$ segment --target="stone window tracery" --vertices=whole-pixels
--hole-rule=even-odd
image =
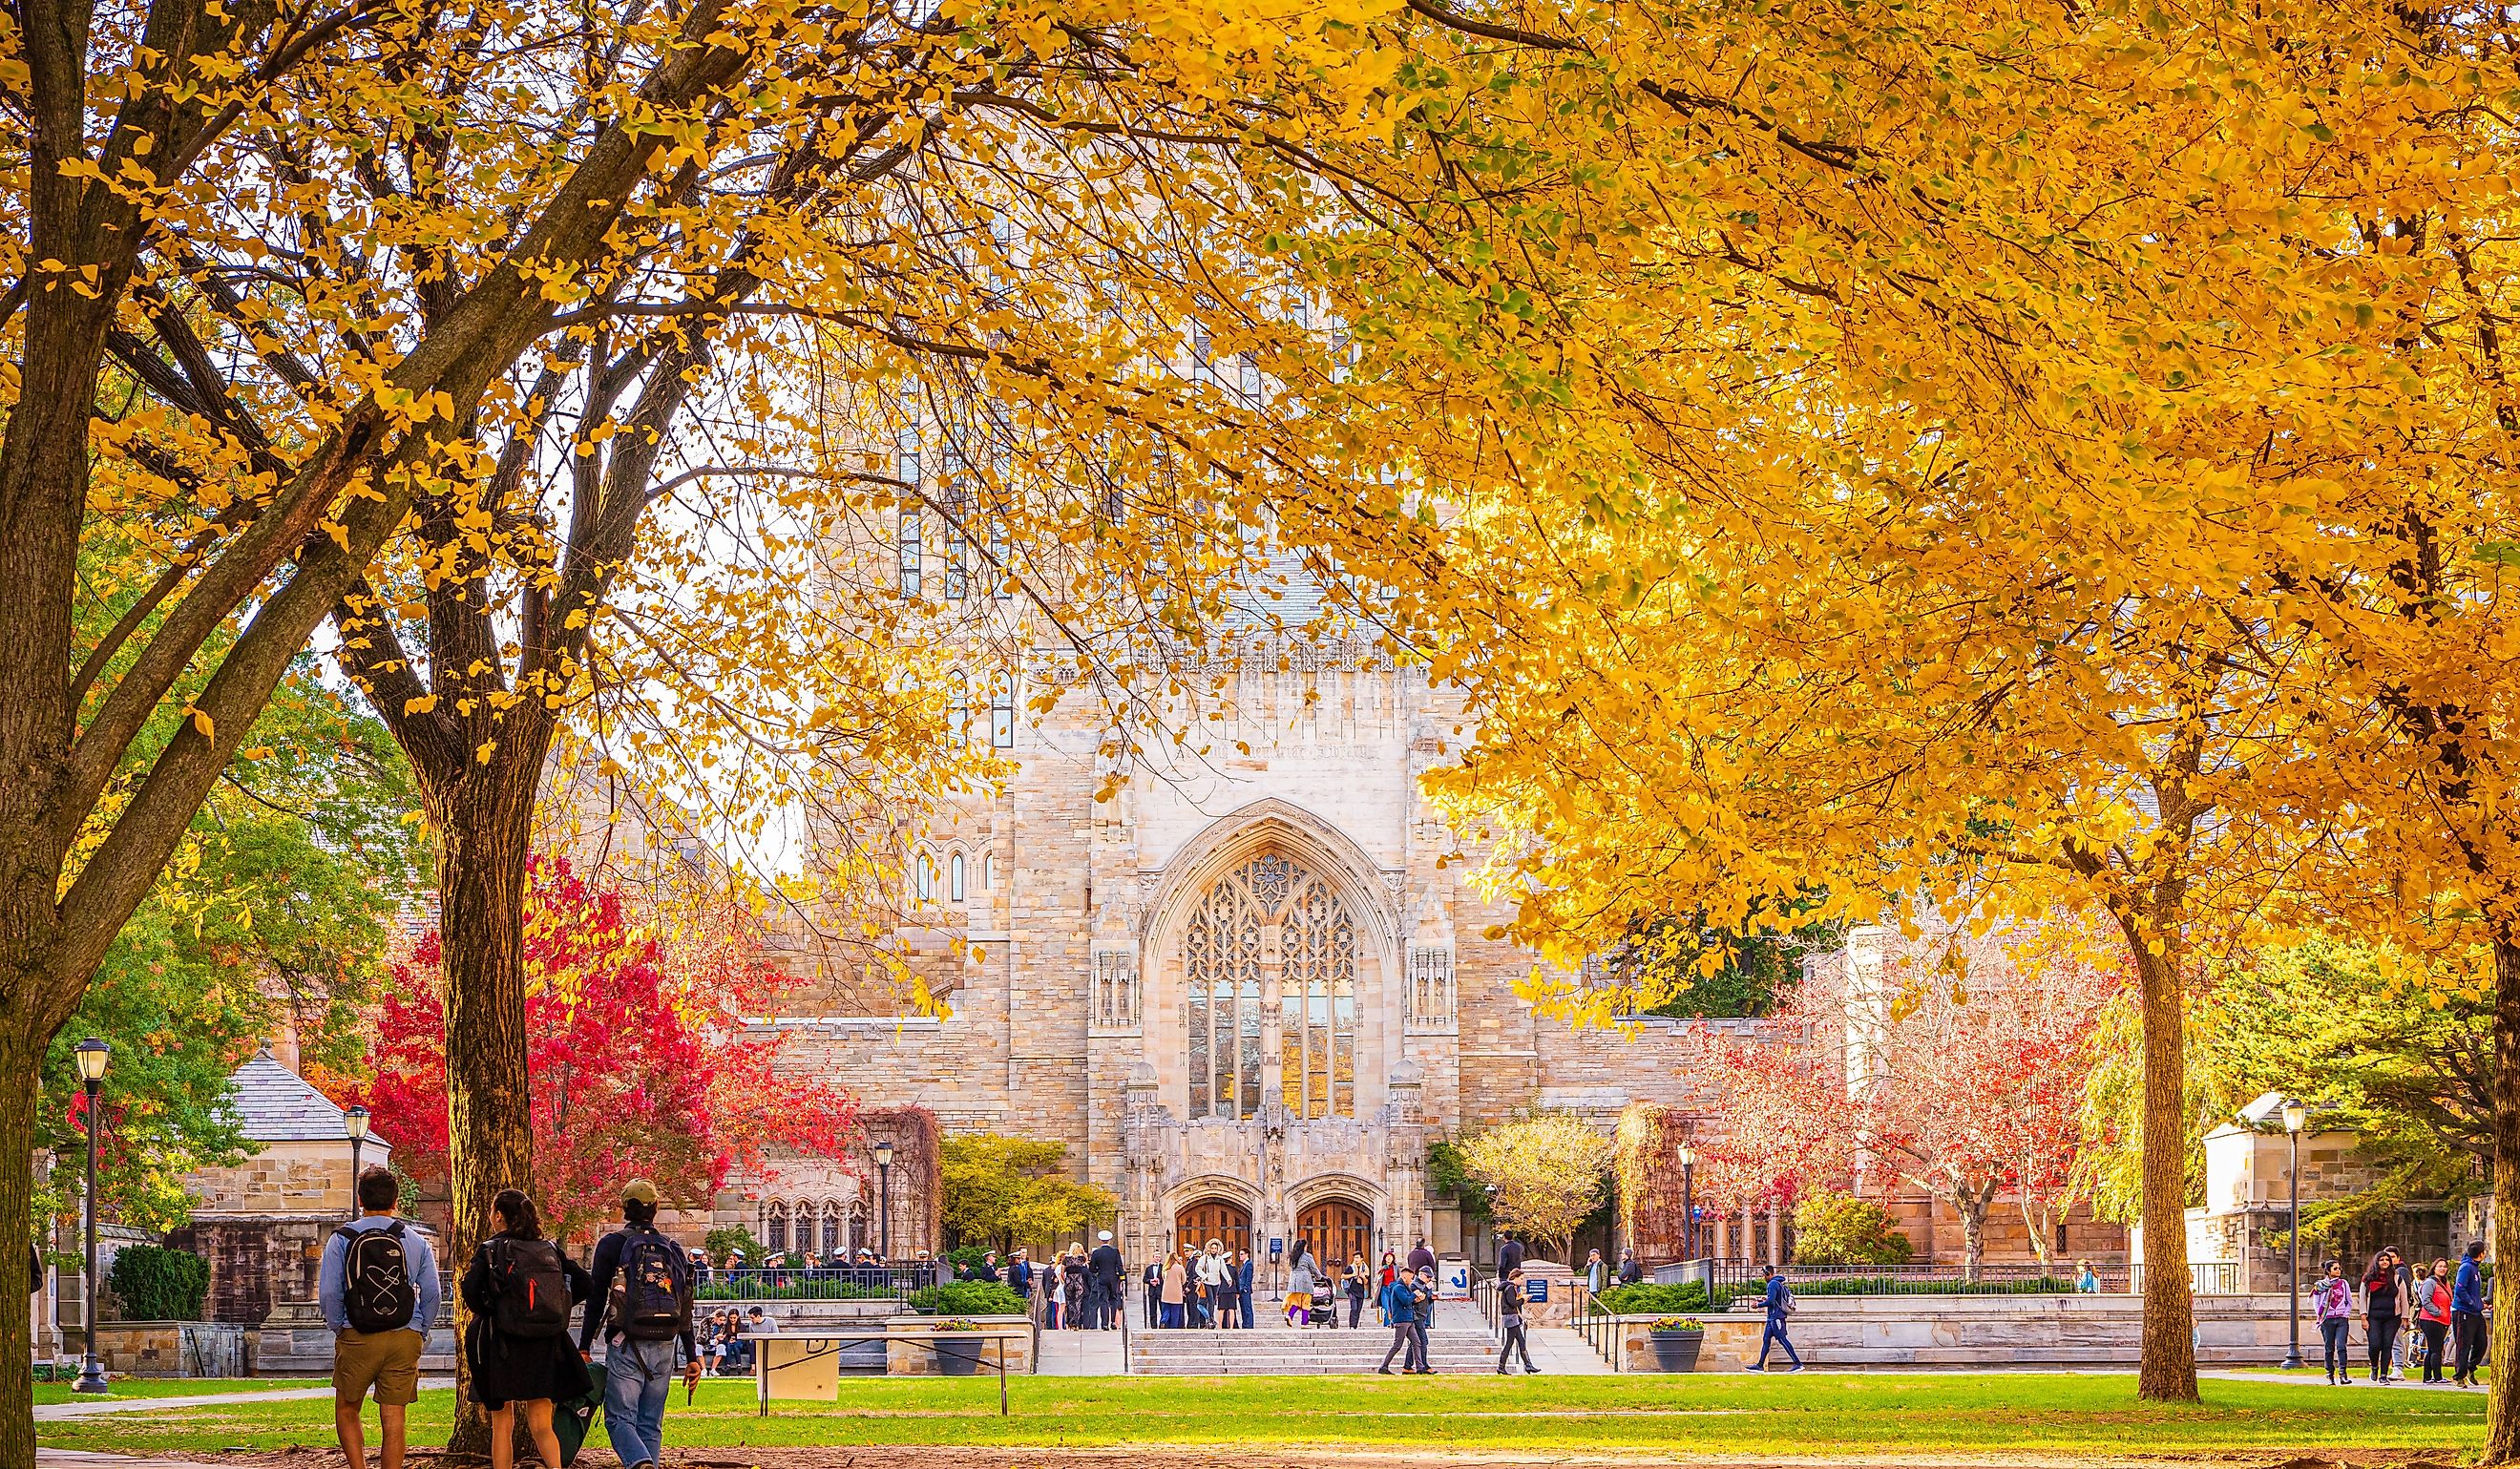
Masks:
[[[1443,945],[1411,945],[1407,953],[1409,984],[1407,1021],[1410,1030],[1424,1032],[1451,1031],[1456,1025],[1456,984],[1454,949]]]
[[[1091,1004],[1092,1028],[1101,1031],[1130,1033],[1141,1028],[1140,1004],[1136,956],[1133,949],[1097,949],[1092,956],[1093,967]]]
[[[1182,953],[1192,1117],[1253,1117],[1263,1102],[1264,1007],[1276,1006],[1280,1101],[1297,1117],[1353,1116],[1357,1002],[1357,940],[1355,918],[1333,885],[1280,852],[1253,857],[1217,882],[1202,899],[1184,929]]]

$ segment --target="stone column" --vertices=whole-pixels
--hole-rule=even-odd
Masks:
[[[1781,1211],[1778,1206],[1772,1205],[1768,1212],[1767,1232],[1768,1258],[1767,1263],[1772,1267],[1781,1269],[1784,1259]]]

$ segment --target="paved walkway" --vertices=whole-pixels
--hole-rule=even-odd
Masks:
[[[1038,1374],[1048,1376],[1084,1376],[1118,1375],[1125,1369],[1122,1349],[1123,1334],[1117,1330],[1060,1330],[1041,1332]]]
[[[92,1416],[158,1409],[214,1406],[259,1402],[331,1399],[334,1390],[328,1383],[314,1382],[303,1388],[250,1391],[173,1397],[141,1397],[38,1404],[31,1411],[36,1422],[81,1419]],[[421,1386],[425,1389],[453,1388],[452,1376],[422,1377]],[[112,1461],[110,1455],[101,1461]]]

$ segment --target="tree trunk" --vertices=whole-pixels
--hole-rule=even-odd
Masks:
[[[530,855],[530,814],[539,779],[538,758],[521,779],[509,767],[474,764],[444,782],[424,779],[440,837],[439,889],[450,1145],[451,1224],[446,1256],[459,1280],[478,1242],[492,1232],[490,1203],[502,1188],[531,1189],[531,1120],[525,1008],[522,915]],[[469,1364],[458,1351],[458,1403],[450,1452],[486,1453],[486,1418],[472,1410]],[[460,1344],[472,1314],[458,1300],[453,1316]]]
[[[2506,928],[2495,936],[2494,949],[2496,975],[2493,1036],[2496,1067],[2493,1083],[2493,1254],[2498,1266],[2520,1260],[2520,930]],[[2520,1393],[2520,1312],[2507,1300],[2492,1314],[2486,1375],[2490,1391],[2488,1430],[2478,1462],[2490,1465],[2520,1461],[2520,1411],[2515,1411],[2515,1393]]]
[[[2197,1402],[2190,1278],[2184,1233],[2187,1187],[2182,985],[2175,954],[2156,953],[2138,935],[2132,950],[2139,980],[2143,1065],[2141,1120],[2141,1218],[2144,1257],[2144,1297],[2138,1397],[2150,1401]]]
[[[1981,1187],[1958,1186],[1953,1190],[1952,1197],[1963,1227],[1963,1280],[1973,1283],[1981,1276],[1985,1251],[1985,1224],[1996,1186],[1989,1184]]]
[[[31,1080],[44,1059],[45,1046],[27,1046],[13,1033],[12,1044],[0,1049],[0,1074],[29,1080],[9,1090],[8,1100],[0,1106],[0,1156],[15,1166],[0,1167],[0,1241],[13,1242],[10,1248],[0,1248],[0,1297],[12,1324],[0,1336],[0,1464],[30,1465],[35,1461],[34,1424],[31,1415],[31,1344],[27,1337],[31,1318],[17,1313],[16,1304],[28,1300],[34,1283],[24,1274],[28,1257],[14,1248],[14,1242],[32,1238],[32,1165],[37,1089]]]

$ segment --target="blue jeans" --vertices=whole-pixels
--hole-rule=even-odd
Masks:
[[[625,1469],[661,1462],[661,1425],[676,1366],[677,1342],[617,1339],[608,1342],[606,1359],[605,1421],[609,1442]]]
[[[1180,1303],[1160,1303],[1160,1324],[1161,1328],[1180,1329],[1184,1325],[1184,1307]]]
[[[1241,1290],[1238,1295],[1240,1305],[1240,1313],[1239,1326],[1243,1329],[1255,1329],[1255,1290]]]
[[[1763,1331],[1757,1366],[1764,1369],[1771,1344],[1780,1346],[1793,1365],[1800,1366],[1799,1357],[1786,1332],[1785,1317],[1771,1313],[1767,1316]]]

